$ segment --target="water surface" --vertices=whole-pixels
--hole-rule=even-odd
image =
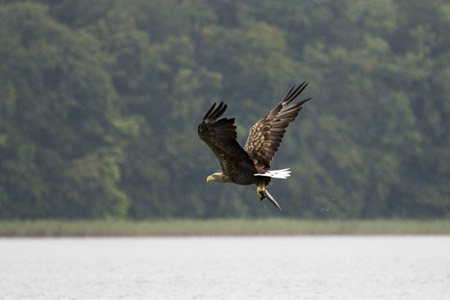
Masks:
[[[432,237],[287,237],[149,238],[35,239],[0,239],[0,299],[213,299],[396,299],[450,299],[450,236]]]

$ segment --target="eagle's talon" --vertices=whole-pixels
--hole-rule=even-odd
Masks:
[[[258,186],[257,189],[257,193],[261,201],[266,197],[264,192],[264,188],[262,188]]]

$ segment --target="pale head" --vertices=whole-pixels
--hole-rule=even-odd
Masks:
[[[226,176],[222,173],[214,173],[207,177],[206,181],[208,182],[211,181],[220,182],[222,183],[231,182],[231,181],[228,176]]]

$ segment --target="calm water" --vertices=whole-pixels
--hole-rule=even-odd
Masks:
[[[143,238],[93,239],[0,239],[0,299],[193,299],[396,299],[446,299],[450,299],[450,237],[247,237],[243,238]]]

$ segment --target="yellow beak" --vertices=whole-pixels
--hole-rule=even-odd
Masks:
[[[213,178],[211,175],[207,177],[206,181],[208,182],[214,179]]]

